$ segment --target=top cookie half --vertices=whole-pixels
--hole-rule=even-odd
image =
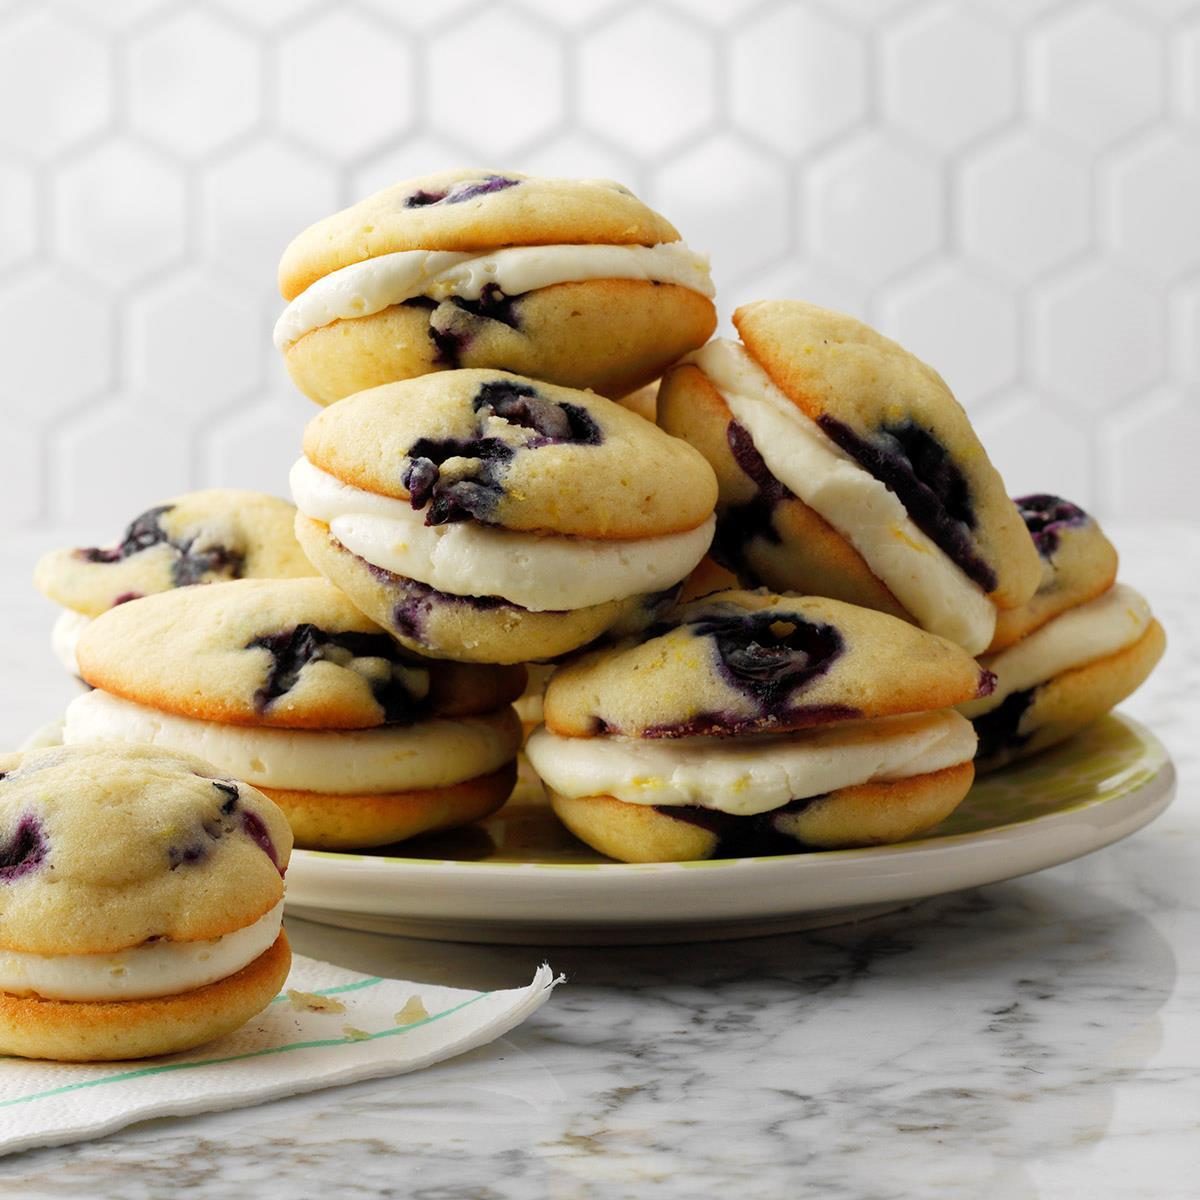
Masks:
[[[520,245],[580,244],[653,245],[680,240],[675,226],[645,205],[624,186],[613,181],[539,178],[515,173],[464,168],[445,171],[399,182],[313,225],[293,239],[284,252],[279,268],[279,292],[290,301],[317,279],[340,268],[381,255],[410,250],[473,251]]]
[[[580,655],[554,673],[544,697],[545,723],[552,733],[567,737],[610,735],[639,738],[669,738],[786,732],[825,724],[933,711],[989,693],[993,680],[962,648],[885,614],[824,598],[732,590],[713,594],[684,606],[636,637]]]
[[[523,669],[431,662],[410,653],[355,608],[343,594],[325,579],[243,580],[157,594],[115,608],[100,617],[82,634],[78,654],[82,677],[89,685],[131,702],[181,716],[222,723],[292,729],[366,729],[388,724],[409,724],[430,716],[461,716],[491,711],[517,698],[526,680]]]
[[[0,757],[0,949],[38,955],[100,955],[142,946],[150,941],[204,942],[243,928],[262,917],[283,899],[283,879],[294,839],[282,812],[254,787],[227,778],[199,759],[149,746],[95,745],[50,748]]]

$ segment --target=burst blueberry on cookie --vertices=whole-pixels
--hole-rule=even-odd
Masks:
[[[184,1051],[240,1027],[268,1004],[284,984],[292,958],[282,929],[283,879],[292,846],[291,830],[279,809],[251,786],[217,774],[201,760],[152,747],[105,744],[48,749],[0,757],[0,1054],[77,1061],[124,1059]]]
[[[707,260],[686,247],[675,228],[619,184],[602,180],[562,180],[474,170],[455,170],[399,183],[315,224],[289,244],[279,268],[280,291],[289,304],[276,325],[275,340],[299,389],[322,405],[376,385],[456,367],[497,367],[618,398],[653,380],[680,355],[704,343],[716,325]]]
[[[658,398],[658,423],[699,448],[717,472],[721,490],[714,555],[748,584],[830,596],[900,616],[980,654],[992,641],[998,612],[1027,602],[1039,583],[1038,557],[1025,526],[956,400],[937,373],[896,344],[854,319],[798,301],[773,301],[744,305],[733,316],[742,341],[715,340],[666,373]]]
[[[716,482],[708,465],[696,451],[611,400],[498,371],[460,370],[375,388],[328,408],[311,422],[290,482],[298,506],[297,537],[314,564],[374,620],[420,654],[468,661],[508,663],[555,658],[609,631],[645,626],[674,601],[676,587],[703,556],[712,537]]]
[[[1112,587],[1116,579],[1118,563],[1117,552],[1096,521],[1076,505],[1058,496],[1043,493],[1014,498],[1014,502],[1030,534],[1038,553],[1041,571],[1041,580],[1037,591],[1026,603],[999,613],[989,655],[1003,650],[1047,623],[1059,614],[1096,598]]]
[[[139,597],[181,587],[247,577],[284,578],[316,575],[293,534],[295,509],[284,500],[258,492],[230,489],[213,489],[186,494],[146,510],[131,521],[119,542],[105,547],[64,548],[44,555],[35,569],[34,583],[46,596],[65,607],[53,630],[52,643],[57,657],[76,676],[75,645],[90,621],[112,607]]]
[[[251,782],[281,806],[301,847],[327,849],[363,848],[467,823],[498,809],[512,789],[522,726],[509,705],[525,685],[524,669],[423,661],[400,645],[323,578],[298,580],[246,580],[151,596],[120,606],[98,618],[79,641],[81,675],[95,690],[68,706],[63,735],[66,744],[93,742],[145,743],[200,755],[234,777]]]
[[[997,684],[991,695],[959,707],[973,721],[979,738],[977,769],[990,770],[1054,745],[1098,719],[1135,691],[1151,672],[1165,651],[1165,634],[1143,597],[1130,586],[1116,582],[1117,553],[1092,517],[1071,502],[1051,494],[1035,494],[1015,500],[1036,547],[1042,564],[1042,582],[1036,594],[1025,605],[1002,613],[992,645],[979,662],[996,676]]]
[[[532,734],[525,749],[560,818],[577,836],[606,855],[626,861],[664,861],[901,841],[936,824],[959,804],[973,781],[974,731],[952,706],[986,693],[993,681],[959,646],[884,614],[832,600],[732,590],[688,604],[637,638],[584,654],[561,667],[551,679],[544,700],[545,726]]]

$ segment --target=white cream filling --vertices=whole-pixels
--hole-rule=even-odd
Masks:
[[[416,580],[444,593],[462,596],[498,596],[529,611],[558,611],[584,608],[632,596],[664,591],[686,577],[705,555],[715,531],[715,516],[689,531],[657,537],[626,540],[600,540],[506,530],[465,522],[426,527],[423,512],[413,510],[409,502],[372,493],[346,484],[301,458],[291,469],[290,484],[297,506],[305,515],[328,524],[334,537],[347,549],[379,568]]]
[[[771,473],[845,538],[921,627],[952,640],[975,655],[991,644],[997,613],[988,596],[911,520],[899,498],[832,441],[820,428],[783,394],[740,344],[719,338],[684,359],[700,367],[723,396],[734,418],[745,427]]]
[[[21,995],[33,994],[46,999],[73,1001],[132,1000],[173,995],[199,988],[235,974],[268,950],[280,934],[284,905],[283,900],[252,924],[213,940],[193,942],[156,941],[110,954],[46,955],[0,949],[0,992]]]
[[[51,644],[54,655],[70,673],[77,676],[80,674],[76,655],[76,648],[83,632],[92,622],[92,618],[68,608],[62,612],[54,623],[51,634]]]
[[[612,278],[676,284],[710,297],[715,295],[707,257],[692,251],[682,241],[655,245],[558,245],[510,247],[481,252],[411,250],[382,255],[343,267],[315,281],[289,304],[274,326],[274,344],[283,351],[308,333],[339,320],[367,316],[414,297],[478,299],[486,284],[496,283],[507,297],[562,283]]]
[[[541,727],[530,736],[525,751],[533,767],[550,789],[571,798],[603,795],[643,805],[696,806],[745,817],[777,809],[787,803],[874,780],[899,779],[941,770],[973,759],[977,738],[969,721],[950,709],[929,713],[838,724],[795,733],[732,738],[637,739],[616,737],[564,738]]]
[[[522,736],[518,719],[508,709],[484,716],[426,720],[410,726],[389,726],[353,731],[293,730],[221,724],[163,712],[96,690],[73,701],[65,711],[64,744],[102,741],[148,744],[195,755],[230,775],[252,785],[331,794],[378,794],[448,786],[494,772],[514,757]]]
[[[960,711],[972,719],[996,707],[1008,696],[1046,682],[1061,673],[1111,655],[1134,644],[1144,635],[1153,618],[1147,601],[1131,587],[1118,583],[1096,599],[1064,612],[1013,645],[992,656],[981,658],[979,663],[997,676],[996,688],[990,696],[958,706]]]

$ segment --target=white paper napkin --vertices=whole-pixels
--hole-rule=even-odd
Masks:
[[[545,1002],[559,979],[543,964],[527,988],[482,993],[363,975],[303,957],[295,957],[286,988],[309,996],[280,996],[258,1017],[237,1032],[190,1053],[123,1063],[80,1065],[0,1058],[0,1154],[98,1137],[140,1120],[247,1106],[290,1095],[365,1079],[415,1071],[491,1042],[515,1028]],[[313,1011],[319,1003],[345,1011]]]

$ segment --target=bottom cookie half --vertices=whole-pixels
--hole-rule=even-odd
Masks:
[[[682,286],[639,280],[608,279],[556,284],[517,296],[493,299],[490,304],[449,298],[439,303],[419,297],[368,316],[337,321],[307,334],[285,351],[286,365],[297,387],[312,399],[324,405],[365,389],[450,368],[497,367],[545,381],[619,397],[657,378],[666,366],[707,340],[716,324],[713,306],[707,297]]]
[[[348,595],[357,608],[383,626],[407,647],[432,658],[455,658],[467,662],[510,664],[551,659],[584,646],[605,632],[625,633],[649,626],[675,599],[676,589],[654,595],[639,595],[579,609],[560,611],[533,611],[494,596],[454,596],[375,566],[347,550],[322,523],[300,515],[296,523],[297,538],[316,567]]]
[[[170,1054],[194,1048],[237,1029],[264,1009],[284,986],[291,964],[291,950],[283,931],[269,949],[238,972],[206,986],[174,995],[137,1000],[75,1002],[0,994],[0,1053],[21,1057],[73,1062],[125,1060]]]
[[[931,828],[950,815],[966,795],[975,775],[970,762],[902,780],[872,782],[837,790],[752,817],[739,817],[697,807],[658,807],[624,802],[607,795],[572,799],[553,792],[549,793],[555,812],[572,833],[604,855],[626,862],[691,861],[716,857],[749,856],[883,844],[904,841]]]
[[[1061,673],[1043,684],[1007,696],[1002,703],[972,721],[980,738],[976,765],[980,772],[990,771],[1055,745],[1099,719],[1131,694],[1145,681],[1166,650],[1166,637],[1162,626],[1154,620],[1137,642],[1109,656]]]
[[[387,845],[427,833],[455,828],[486,817],[504,804],[515,785],[517,768],[514,761],[489,774],[444,787],[380,794],[335,794],[263,787],[262,791],[279,805],[288,819],[298,848],[326,850],[355,850]]]

